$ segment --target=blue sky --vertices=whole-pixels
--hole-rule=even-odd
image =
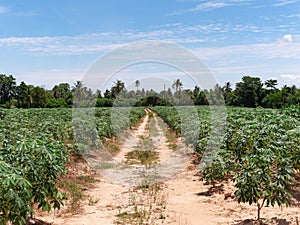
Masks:
[[[248,0],[136,0],[89,0],[85,1],[73,0],[60,1],[56,0],[48,1],[28,0],[24,1],[14,0],[0,1],[0,73],[15,75],[18,83],[23,80],[27,83],[38,85],[45,85],[48,89],[59,82],[68,82],[72,84],[83,77],[85,72],[99,57],[120,46],[137,41],[154,40],[164,41],[184,47],[196,54],[209,68],[213,73],[218,83],[223,84],[227,81],[234,83],[239,81],[243,75],[258,76],[263,80],[270,79],[278,79],[281,86],[285,84],[300,86],[300,0],[266,0],[262,1]],[[144,70],[140,65],[136,70],[129,70],[134,81],[139,75]],[[171,80],[177,78],[172,68],[168,72],[165,68],[157,73],[168,73]],[[185,87],[189,87],[189,83],[184,83]]]

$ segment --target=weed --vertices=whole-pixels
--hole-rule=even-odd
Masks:
[[[90,197],[89,200],[89,205],[94,205],[98,203],[99,201],[99,199],[95,199],[92,197]]]
[[[116,216],[117,218],[114,222],[114,224],[130,224],[134,225],[147,224],[154,224],[157,219],[164,220],[167,218],[167,215],[165,214],[166,196],[162,189],[161,184],[153,184],[155,185],[141,186],[136,188],[129,192],[129,203],[127,206],[123,206],[119,208],[119,212]]]
[[[100,163],[99,163],[93,167],[96,169],[111,169],[115,167],[116,166],[112,163],[104,162]]]
[[[116,144],[117,143],[107,141],[107,142],[104,143],[104,148],[105,146],[106,150],[112,154],[115,154],[119,152],[120,150],[119,146]]]
[[[168,144],[169,142],[168,146],[170,149],[175,150],[177,147],[177,138],[175,133],[169,128],[167,129],[166,130],[166,135],[165,133],[167,140]]]
[[[139,164],[147,166],[150,166],[154,164],[158,161],[158,153],[154,151],[147,151],[139,150],[135,150],[126,154],[126,159],[127,159],[126,163],[131,165],[134,164]]]
[[[81,175],[77,177],[77,179],[83,181],[87,183],[94,183],[97,181],[93,178],[94,177]]]

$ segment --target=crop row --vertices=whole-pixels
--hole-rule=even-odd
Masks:
[[[8,110],[0,109],[0,225],[5,225],[9,222],[15,225],[21,225],[26,224],[33,211],[32,207],[35,204],[40,208],[47,211],[53,207],[60,208],[64,195],[58,191],[55,185],[59,177],[65,170],[65,165],[68,160],[68,149],[72,150],[77,149],[78,143],[90,144],[91,141],[99,142],[107,137],[112,137],[117,132],[127,128],[140,119],[145,113],[144,108],[133,108],[135,109],[120,108],[114,112],[117,121],[111,121],[111,108],[98,108],[87,111],[83,111],[79,114],[69,109],[12,109]],[[126,111],[127,119],[119,115],[123,115]]]
[[[260,218],[260,211],[264,205],[275,205],[290,204],[290,197],[289,188],[300,169],[300,108],[296,106],[278,110],[262,109],[234,108],[228,107],[225,112],[215,107],[197,107],[198,118],[190,116],[192,108],[188,107],[155,107],[153,108],[175,132],[181,135],[184,128],[184,136],[187,144],[193,144],[196,150],[201,156],[200,172],[205,180],[214,185],[218,182],[226,180],[233,180],[237,189],[235,194],[239,202],[247,202],[250,204],[256,203],[258,209],[258,213],[257,217]],[[196,140],[188,136],[195,131],[195,123],[199,129]]]

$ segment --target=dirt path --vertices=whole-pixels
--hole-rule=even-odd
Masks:
[[[167,128],[161,119],[149,110],[143,119],[142,123],[123,140],[120,146],[121,152],[107,162],[117,165],[126,162],[126,155],[140,146],[141,139],[152,140],[152,150],[158,152],[159,164],[155,170],[163,178],[163,183],[153,188],[141,185],[137,189],[124,185],[138,179],[141,169],[145,172],[144,168],[139,165],[129,167],[121,166],[121,169],[107,168],[95,176],[98,181],[94,183],[92,188],[88,188],[84,193],[86,197],[82,200],[80,212],[74,215],[69,213],[64,208],[61,212],[53,211],[47,215],[43,214],[40,218],[55,225],[73,225],[148,224],[154,225],[159,224],[194,225],[219,225],[223,224],[238,225],[256,224],[248,218],[255,218],[256,212],[256,207],[245,204],[238,204],[236,199],[230,197],[225,200],[225,195],[232,195],[235,189],[231,183],[220,185],[220,191],[212,193],[208,190],[212,187],[204,184],[197,175],[198,167],[192,163],[193,159],[189,154],[180,154],[189,150],[178,139],[177,143],[177,151],[170,148],[166,134]],[[299,200],[295,199],[296,204],[289,208],[269,207],[263,209],[262,216],[269,219],[269,224],[288,225],[299,225],[296,221],[300,216]],[[190,161],[183,156],[189,157]]]
[[[142,122],[137,128],[137,129],[131,131],[126,138],[122,141],[122,145],[120,147],[120,152],[113,158],[119,162],[125,162],[126,160],[126,154],[127,154],[134,149],[139,145],[140,138],[143,136],[148,136],[146,127],[149,122],[149,114],[146,110],[147,113]]]
[[[153,114],[154,116],[152,119],[153,123],[151,123],[150,127],[153,126],[153,128],[151,128],[156,130],[156,132],[152,137],[153,142],[156,143],[156,147],[155,151],[157,151],[159,155],[159,162],[163,162],[167,160],[173,152],[174,151],[170,146],[170,144],[166,136],[167,128],[166,124],[164,124],[163,120],[160,118],[155,114]]]
[[[159,162],[163,162],[173,153],[173,149],[170,148],[166,135],[166,124],[153,112],[146,108],[146,115],[143,119],[142,123],[134,130],[130,132],[129,136],[125,139],[120,147],[121,151],[113,158],[120,162],[126,162],[126,155],[134,149],[137,149],[141,144],[141,138],[149,138],[153,146],[152,150],[158,152]],[[151,115],[151,119],[150,116],[148,116]]]
[[[175,177],[167,181],[166,184],[168,186],[167,191],[169,195],[167,207],[169,211],[170,215],[175,215],[175,222],[172,224],[206,225],[244,225],[259,224],[254,221],[257,213],[256,205],[249,206],[248,204],[238,204],[237,199],[229,197],[225,199],[225,196],[231,195],[232,197],[235,190],[233,183],[223,183],[219,192],[210,193],[211,186],[205,184],[194,176],[196,171],[185,168],[185,170],[180,173]],[[282,207],[264,207],[262,210],[262,216],[267,222],[268,225],[299,225],[300,219],[299,195],[298,197],[293,199],[294,204],[293,204],[288,208],[284,206]],[[300,188],[298,185],[297,189],[299,194]]]

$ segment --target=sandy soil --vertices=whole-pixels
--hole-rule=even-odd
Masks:
[[[212,191],[212,186],[204,184],[197,175],[198,167],[193,163],[196,158],[192,156],[190,160],[186,163],[183,169],[174,176],[160,184],[159,189],[154,191],[149,189],[137,189],[124,185],[120,185],[109,181],[98,174],[93,175],[99,180],[92,187],[87,189],[84,193],[86,197],[81,203],[81,210],[76,214],[65,213],[65,208],[61,212],[53,211],[48,214],[38,214],[37,218],[55,225],[92,225],[99,224],[103,225],[116,224],[167,224],[190,225],[216,225],[227,224],[236,225],[257,224],[255,220],[256,216],[256,207],[245,204],[238,204],[233,194],[235,189],[232,183],[224,183],[219,185],[216,191]],[[283,207],[265,207],[262,211],[262,216],[267,224],[292,225],[299,225],[300,221],[300,184],[294,186],[294,194],[293,203],[289,208]],[[114,158],[120,162],[124,161],[126,153],[132,150],[141,135],[149,135],[147,128],[149,121],[149,116],[147,115],[137,129],[130,134],[120,147],[122,151]],[[159,118],[155,117],[156,134],[153,141],[159,154],[161,163],[171,157],[172,151],[168,146],[163,126],[158,126],[158,122]],[[119,215],[131,215],[137,212],[145,211],[149,218],[139,223],[134,219],[128,221]],[[82,165],[77,166],[79,173]]]

